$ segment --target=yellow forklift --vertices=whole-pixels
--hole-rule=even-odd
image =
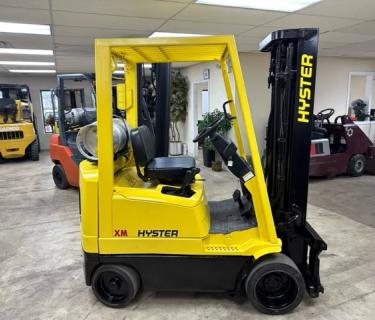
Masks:
[[[33,112],[33,108],[31,100],[29,88],[27,85],[9,84],[0,84],[0,162],[3,162],[5,159],[18,158],[26,156],[32,160],[35,161],[39,160],[39,153],[40,149],[35,116]]]
[[[269,82],[272,87],[271,111],[268,132],[266,182],[260,158],[234,36],[215,36],[184,38],[120,39],[96,39],[95,53],[97,100],[97,161],[84,160],[80,164],[80,196],[81,230],[86,285],[91,285],[94,293],[101,302],[110,307],[124,307],[132,301],[140,290],[207,292],[225,292],[233,294],[245,294],[260,312],[271,314],[284,314],[298,306],[306,290],[312,298],[324,291],[319,278],[319,254],[327,246],[306,220],[310,136],[314,94],[318,31],[314,29],[299,29],[274,32],[261,45],[261,50],[271,52],[271,62]],[[215,61],[220,64],[228,101],[223,106],[225,117],[233,123],[236,144],[216,131],[224,117],[218,119],[195,137],[194,143],[203,138],[210,139],[229,170],[239,180],[239,189],[233,191],[233,197],[222,201],[210,201],[205,197],[204,184],[193,157],[180,157],[156,156],[155,139],[169,139],[152,132],[150,124],[138,124],[137,64],[185,62]],[[111,114],[111,77],[113,69],[119,62],[125,65],[125,100],[126,118],[121,125]],[[299,88],[306,73],[309,77],[309,96],[306,101],[310,108],[299,107]],[[229,76],[229,64],[236,84],[233,88]],[[299,121],[301,113],[304,121]]]

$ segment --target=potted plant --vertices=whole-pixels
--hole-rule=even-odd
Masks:
[[[208,167],[212,167],[212,170],[217,171],[222,171],[222,161],[219,155],[217,154],[213,145],[209,138],[206,138],[203,144],[203,155],[204,165]],[[223,112],[217,109],[214,110],[214,111],[203,114],[203,119],[198,121],[198,133],[208,126],[217,119],[224,116]],[[225,118],[220,124],[217,129],[217,132],[225,136],[228,133],[232,126],[231,121]]]
[[[187,97],[189,88],[188,87],[188,83],[186,77],[184,76],[179,71],[172,74],[171,88],[170,109],[170,144],[169,149],[171,155],[181,155],[183,150],[182,149],[182,145],[178,123],[180,122],[184,123],[187,115],[188,99]]]
[[[368,105],[361,99],[356,99],[358,100],[354,100],[351,105],[352,105],[355,116],[357,121],[365,121],[368,116],[365,112],[365,107]]]

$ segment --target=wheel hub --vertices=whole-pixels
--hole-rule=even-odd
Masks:
[[[362,162],[364,161],[358,160],[355,165],[355,168],[357,172],[359,172],[363,170],[364,163]]]

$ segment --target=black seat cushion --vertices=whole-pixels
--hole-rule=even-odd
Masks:
[[[187,170],[195,168],[195,159],[191,157],[185,156],[183,157],[161,157],[153,158],[148,164],[145,169],[146,176],[150,179],[156,179],[161,181],[170,182],[182,182],[186,174]]]
[[[311,139],[320,139],[325,138],[325,137],[327,134],[327,129],[320,127],[313,126],[312,132]]]
[[[195,159],[191,157],[155,157],[155,136],[147,126],[143,125],[131,130],[130,136],[135,160],[138,167],[144,167],[144,177],[140,175],[143,178],[150,180],[159,180],[160,182],[179,183],[183,181],[188,170],[195,168]]]
[[[155,137],[148,127],[143,125],[131,130],[130,134],[133,151],[135,160],[138,166],[145,167],[155,156]]]

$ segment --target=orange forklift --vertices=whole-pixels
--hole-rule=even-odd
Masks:
[[[57,76],[58,85],[57,89],[52,91],[52,94],[57,96],[58,100],[57,111],[57,123],[58,131],[51,136],[50,141],[50,155],[51,159],[55,165],[52,170],[52,175],[56,186],[60,189],[65,189],[71,186],[78,187],[79,183],[79,164],[84,158],[77,148],[76,139],[79,129],[86,125],[96,121],[95,92],[93,83],[94,77],[92,74],[62,74]]]

